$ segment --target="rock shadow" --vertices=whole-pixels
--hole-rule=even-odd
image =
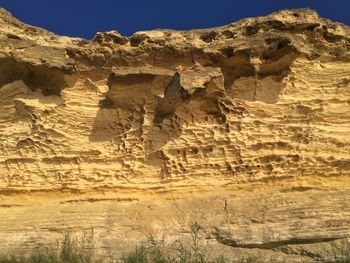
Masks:
[[[11,59],[6,58],[4,59],[0,59],[0,88],[8,84],[16,81],[21,80],[33,91],[40,89],[43,95],[47,96],[52,95],[60,95],[62,89],[63,89],[68,85],[64,79],[65,74],[73,73],[57,68],[49,68],[42,65],[35,66],[28,63],[23,62],[21,63]]]
[[[94,121],[92,131],[89,138],[92,142],[112,141],[117,151],[121,153],[131,154],[142,151],[144,158],[149,158],[146,156],[157,154],[168,141],[179,137],[181,133],[181,126],[172,123],[172,115],[175,110],[186,98],[184,89],[179,86],[179,74],[172,72],[164,72],[160,69],[146,68],[137,68],[111,73],[107,81],[109,89],[105,99],[101,100],[99,104],[100,108],[97,113]]]

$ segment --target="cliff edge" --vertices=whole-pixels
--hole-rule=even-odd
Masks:
[[[130,37],[124,37],[115,31],[99,33],[91,40],[59,36],[45,30],[24,24],[0,8],[0,239],[0,252],[13,248],[25,251],[35,247],[38,239],[50,243],[66,230],[77,232],[94,228],[97,252],[102,254],[131,247],[150,233],[173,240],[190,237],[190,226],[196,223],[212,253],[267,255],[288,262],[328,262],[335,245],[350,238],[350,27],[321,18],[311,9],[284,10],[262,17],[245,19],[222,27],[188,31],[158,30],[138,32]]]

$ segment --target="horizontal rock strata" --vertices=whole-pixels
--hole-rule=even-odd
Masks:
[[[99,254],[114,253],[132,247],[150,233],[160,236],[165,235],[170,241],[189,238],[191,225],[196,224],[204,237],[203,242],[217,255],[224,253],[231,256],[250,254],[262,255],[292,262],[332,261],[332,246],[350,237],[350,27],[318,17],[314,11],[307,9],[278,11],[265,17],[249,18],[218,28],[185,31],[159,30],[139,32],[126,38],[115,31],[99,33],[91,40],[63,37],[22,23],[1,8],[0,15],[0,241],[0,252],[15,248],[19,251],[30,250],[40,242],[51,243],[66,229],[77,233],[93,228],[96,236],[96,249]]]

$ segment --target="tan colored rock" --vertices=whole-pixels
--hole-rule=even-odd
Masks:
[[[94,228],[98,254],[106,254],[109,250],[117,255],[144,239],[146,234],[165,235],[169,242],[190,237],[190,225],[196,223],[213,255],[225,254],[232,258],[238,255],[253,254],[267,260],[271,257],[292,262],[328,261],[332,259],[332,244],[350,237],[350,30],[348,26],[320,18],[314,11],[307,9],[279,11],[265,17],[249,18],[218,28],[186,31],[158,30],[136,33],[127,39],[115,31],[99,33],[91,40],[58,36],[39,28],[25,25],[1,8],[0,15],[0,238],[0,252],[15,248],[19,251],[30,250],[40,242],[52,243],[65,230],[79,232]]]

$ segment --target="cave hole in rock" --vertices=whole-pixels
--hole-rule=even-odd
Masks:
[[[36,66],[26,63],[20,63],[11,59],[6,58],[0,60],[0,88],[5,85],[16,81],[21,80],[33,91],[40,89],[43,95],[47,96],[54,95],[60,95],[61,91],[67,84],[64,79],[65,73],[59,69],[52,68],[48,68],[42,65]]]

